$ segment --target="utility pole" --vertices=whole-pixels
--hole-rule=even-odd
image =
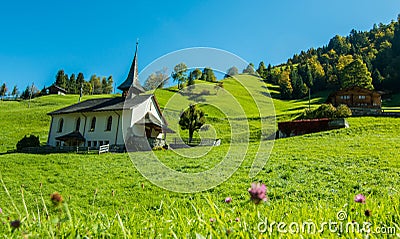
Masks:
[[[29,97],[28,108],[30,108],[31,99],[33,94],[34,84],[33,82],[29,92]]]
[[[311,89],[309,86],[308,94],[309,92],[308,97],[309,95],[308,99],[309,97],[309,110],[311,110]]]
[[[79,97],[78,104],[81,100],[81,98],[83,94],[83,84],[81,84],[80,91],[80,95]]]

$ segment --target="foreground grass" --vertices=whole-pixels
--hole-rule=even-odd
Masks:
[[[319,238],[369,238],[396,237],[393,233],[374,234],[365,232],[357,233],[333,232],[327,228],[323,231],[312,234],[301,232],[294,234],[279,232],[275,222],[295,223],[314,222],[320,230],[321,223],[329,221],[346,223],[354,221],[361,225],[365,222],[372,222],[371,230],[381,227],[394,227],[399,238],[400,209],[400,163],[399,158],[400,118],[349,118],[350,128],[285,139],[277,140],[265,167],[255,178],[249,178],[249,172],[256,154],[267,159],[269,152],[262,141],[260,151],[258,143],[250,143],[248,150],[245,144],[236,143],[231,146],[247,154],[240,167],[227,181],[202,193],[181,194],[168,191],[153,185],[136,170],[132,161],[149,158],[149,152],[136,153],[132,159],[126,154],[81,155],[73,154],[32,155],[2,153],[15,148],[16,142],[26,134],[40,135],[41,142],[46,142],[50,118],[46,113],[77,102],[78,96],[67,96],[48,96],[32,100],[31,108],[27,108],[27,102],[0,102],[0,127],[4,130],[0,137],[0,209],[0,238],[61,238],[68,237],[85,238],[144,238],[148,237],[197,238],[225,237],[242,238],[290,237]],[[221,162],[230,147],[226,142],[219,147],[212,148],[205,157],[193,159],[182,157],[172,151],[156,151],[156,155],[165,165],[179,172],[193,173],[206,171]],[[260,120],[271,112],[259,112],[252,102],[266,96],[261,91],[249,98],[244,93],[237,100],[245,109],[251,132],[259,130]],[[292,118],[308,106],[308,100],[284,101],[273,99],[278,121]],[[252,182],[262,182],[268,186],[268,203],[257,205],[251,202],[247,191]],[[219,135],[227,135],[223,115],[217,109],[204,105],[209,112],[208,119],[216,128]],[[163,107],[174,92],[165,90],[155,93]],[[235,94],[241,94],[240,86],[231,80],[224,83],[225,89]],[[50,193],[59,192],[65,201],[56,207],[50,200]],[[202,154],[206,148],[179,149],[178,154]],[[323,102],[326,93],[312,97],[312,108]],[[367,196],[366,204],[355,203],[353,197],[360,193]],[[339,212],[345,213],[349,216],[342,222],[337,217]],[[13,220],[20,220],[21,226],[16,229],[11,226]],[[232,203],[225,203],[225,197],[232,197]],[[273,86],[270,94],[279,94]],[[372,211],[369,216],[364,215],[366,210]],[[223,93],[206,96],[212,98]],[[221,102],[228,107],[230,102]],[[186,104],[188,99],[180,98]],[[181,108],[171,109],[180,112]]]
[[[318,224],[328,221],[338,221],[337,214],[342,210],[349,216],[344,222],[370,222],[376,227],[391,226],[396,228],[400,221],[400,187],[400,166],[398,144],[400,139],[399,128],[400,118],[349,118],[350,128],[276,141],[270,158],[261,173],[251,180],[248,176],[253,156],[257,151],[257,144],[251,144],[245,160],[240,168],[229,180],[206,192],[193,194],[182,194],[166,191],[148,182],[133,166],[128,154],[80,155],[73,154],[41,155],[12,154],[0,155],[2,179],[10,194],[9,198],[5,190],[0,191],[0,206],[3,210],[0,219],[6,224],[0,224],[0,235],[7,237],[21,237],[26,235],[34,237],[176,237],[189,237],[204,236],[257,238],[261,237],[291,235],[278,232],[277,227],[270,233],[260,233],[258,227],[268,222],[302,223],[310,220]],[[222,159],[228,146],[224,145],[218,150],[213,151],[202,160],[184,160],[170,151],[155,152],[171,168],[185,172],[200,172],[214,166]],[[249,201],[248,189],[254,180],[267,184],[269,201],[261,205],[255,205]],[[326,238],[359,238],[367,234],[330,232],[327,228],[322,232],[311,235],[304,233],[303,237]],[[64,205],[56,208],[51,204],[49,195],[57,190],[64,198]],[[367,204],[356,204],[353,199],[359,192],[367,196]],[[21,228],[13,230],[10,225],[10,220],[22,220]],[[234,200],[229,205],[223,201],[228,196]],[[147,153],[137,153],[135,157],[148,157]],[[372,216],[364,216],[367,209],[372,211]],[[369,234],[373,237],[381,237],[385,235]],[[235,147],[246,147],[238,143]],[[192,150],[202,151],[201,147]],[[259,153],[267,153],[262,149]]]

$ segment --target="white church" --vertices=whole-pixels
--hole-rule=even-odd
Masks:
[[[74,146],[94,148],[108,144],[112,147],[129,151],[148,150],[157,145],[163,146],[167,131],[173,133],[167,126],[167,122],[163,116],[157,101],[153,94],[144,94],[145,92],[138,80],[137,53],[137,43],[133,61],[127,78],[118,88],[123,92],[122,97],[110,98],[91,99],[48,113],[51,117],[51,122],[47,144],[50,146]]]

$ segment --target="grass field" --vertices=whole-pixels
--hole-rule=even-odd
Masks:
[[[238,170],[225,182],[205,192],[185,194],[171,192],[157,187],[144,178],[133,165],[132,160],[151,158],[152,152],[135,153],[132,159],[126,154],[81,155],[73,154],[34,155],[28,154],[0,154],[0,177],[3,188],[0,192],[0,238],[39,238],[82,237],[153,238],[265,238],[269,237],[318,238],[391,238],[400,236],[400,174],[399,147],[400,137],[400,118],[361,117],[348,119],[351,128],[276,140],[271,155],[262,171],[254,178],[249,178],[249,172],[255,155],[269,155],[263,141],[259,150],[259,143],[250,143],[249,147],[241,143],[231,145],[247,155]],[[39,136],[43,143],[47,138],[49,119],[46,113],[77,101],[77,96],[49,96],[33,100],[29,110],[25,102],[0,102],[0,126],[3,130],[0,140],[0,153],[14,148],[17,141],[25,134],[32,133]],[[164,164],[177,171],[191,173],[202,172],[218,164],[225,157],[229,144],[222,144],[219,148],[214,148],[204,157],[197,159],[184,158],[172,151],[155,151],[156,155]],[[278,120],[290,119],[307,107],[308,101],[284,101],[273,99]],[[266,203],[256,205],[250,201],[248,190],[252,182],[261,182],[268,186],[268,199]],[[246,106],[246,114],[256,130],[257,120],[270,112],[264,112],[259,116],[250,99],[243,97],[237,101]],[[346,232],[346,224],[354,221],[363,227],[363,223],[371,223],[370,232]],[[173,91],[160,91],[155,94],[163,107],[171,97]],[[49,195],[58,191],[65,200],[58,207],[52,204]],[[310,233],[301,230],[301,225],[313,222],[320,232]],[[320,224],[331,221],[343,224],[342,230],[332,230]],[[207,108],[210,120],[224,117],[219,110]],[[204,148],[192,148],[176,151],[181,154],[190,153],[201,154]],[[239,90],[234,81],[223,84],[227,91]],[[356,194],[366,195],[366,204],[353,202]],[[314,96],[312,108],[324,101],[324,95]],[[23,221],[18,229],[11,227],[10,222],[17,219]],[[278,228],[278,222],[286,223],[286,233]],[[299,232],[290,231],[289,223],[294,230],[300,224]],[[260,100],[260,94],[253,97],[254,102]],[[231,203],[224,202],[227,197],[233,198]],[[380,234],[374,233],[380,228]]]

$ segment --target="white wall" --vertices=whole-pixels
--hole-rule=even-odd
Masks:
[[[156,104],[153,99],[153,97],[129,110],[121,111],[116,111],[77,113],[52,116],[52,123],[51,123],[48,141],[48,145],[55,146],[57,143],[55,138],[75,131],[77,117],[81,117],[79,132],[83,135],[86,140],[85,146],[87,146],[87,141],[97,141],[97,146],[99,146],[99,141],[108,141],[111,145],[115,144],[120,145],[124,145],[124,135],[129,138],[128,133],[133,134],[136,136],[145,136],[145,130],[143,125],[136,125],[135,123],[144,117],[146,113],[150,111],[156,118],[163,122],[162,118],[159,114]],[[110,115],[113,118],[111,130],[106,132],[107,120]],[[57,132],[59,124],[60,118],[64,118],[64,124],[62,132]],[[93,132],[90,131],[91,123],[93,117],[96,117],[96,126]],[[131,131],[127,130],[131,127]],[[153,135],[151,136],[155,137],[158,135]]]
[[[123,137],[121,132],[122,120],[122,111],[116,112],[110,111],[108,112],[101,112],[79,113],[59,115],[54,115],[52,118],[52,122],[49,135],[48,144],[52,146],[56,146],[57,142],[55,138],[75,131],[77,117],[81,117],[81,121],[79,131],[84,137],[86,140],[85,146],[87,146],[87,141],[109,141],[110,144],[124,144]],[[110,116],[112,117],[112,126],[110,131],[106,131],[107,121]],[[94,131],[90,131],[92,118],[96,116],[96,122]],[[57,132],[61,118],[64,120],[64,123],[62,132]],[[119,131],[117,135],[117,133],[117,126]],[[97,142],[97,146],[99,146],[99,142]],[[121,115],[119,118],[117,114]]]

